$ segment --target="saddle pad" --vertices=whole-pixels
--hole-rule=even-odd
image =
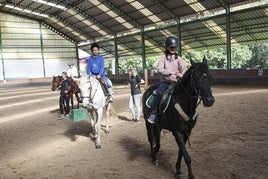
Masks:
[[[160,108],[159,108],[162,114],[165,112],[170,102],[171,96],[171,94],[169,88],[164,92],[164,93],[161,99],[160,104]],[[146,101],[146,106],[149,108],[151,108],[152,105],[156,96],[156,90],[154,90],[154,91],[149,97]]]
[[[155,89],[151,95],[150,95],[146,101],[146,106],[149,108],[151,108],[152,105],[156,96],[156,91]]]
[[[170,102],[171,96],[170,89],[168,88],[164,93],[160,102],[160,110],[162,114],[165,113],[166,110]]]

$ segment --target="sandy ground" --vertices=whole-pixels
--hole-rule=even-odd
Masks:
[[[106,134],[102,130],[102,149],[95,150],[94,142],[90,136],[91,130],[89,121],[73,122],[68,119],[58,120],[58,92],[51,92],[49,86],[35,87],[0,89],[0,179],[56,178],[73,179],[104,178],[175,178],[175,166],[178,148],[172,135],[167,131],[162,132],[161,148],[159,155],[159,166],[154,166],[151,162],[144,121],[136,125],[130,122],[131,117],[128,107],[128,97],[129,89],[115,89],[116,97],[113,106],[118,115],[110,117],[110,133]],[[197,179],[242,179],[246,178],[253,179],[266,179],[268,175],[268,110],[267,106],[268,100],[268,87],[215,86],[213,90],[216,101],[213,107],[207,108],[200,106],[198,110],[202,115],[193,131],[191,138],[192,148],[187,147],[192,159],[193,171]],[[187,171],[184,162],[182,168],[183,178],[187,178]]]

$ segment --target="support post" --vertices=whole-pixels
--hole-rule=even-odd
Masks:
[[[179,43],[178,50],[178,54],[181,58],[182,56],[182,50],[181,37],[182,37],[181,34],[181,26],[180,17],[178,17],[177,24],[177,35]]]
[[[142,64],[143,72],[146,68],[146,58],[145,43],[144,28],[145,27],[142,27],[141,36],[142,50]]]
[[[114,40],[115,52],[115,74],[119,74],[119,70],[118,55],[118,41],[116,33],[115,36]]]
[[[145,85],[145,90],[148,89],[149,85],[148,72],[148,70],[146,69],[144,69],[144,73]]]
[[[0,56],[2,63],[2,70],[3,78],[4,84],[6,82],[5,71],[5,67],[3,53],[3,49],[2,38],[1,25],[0,26],[0,52],[1,56]]]
[[[226,48],[227,54],[226,52],[227,56],[227,69],[231,69],[232,68],[231,65],[231,37],[230,22],[231,24],[230,19],[230,9],[229,5],[227,5],[226,12]]]
[[[79,57],[78,44],[79,43],[75,43],[76,53],[76,61],[78,69],[78,77],[80,78],[81,77],[80,72],[80,68]]]
[[[45,79],[46,76],[45,63],[44,56],[43,41],[42,26],[40,21],[39,25],[40,33],[40,39],[41,51],[41,55],[43,67],[43,75]]]

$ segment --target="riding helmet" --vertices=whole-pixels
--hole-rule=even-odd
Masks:
[[[68,62],[68,66],[74,66],[74,63],[72,62]]]
[[[93,43],[90,48],[90,49],[92,52],[93,48],[97,47],[99,50],[100,46],[96,43]]]
[[[168,47],[178,47],[179,46],[178,39],[174,36],[170,36],[166,38],[165,42],[165,46]]]

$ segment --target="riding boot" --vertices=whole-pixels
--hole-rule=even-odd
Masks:
[[[156,123],[155,122],[156,114],[157,110],[157,106],[159,105],[161,98],[161,96],[160,95],[156,95],[156,96],[153,103],[152,107],[152,111],[150,115],[147,119],[148,122],[152,124]]]
[[[110,87],[106,90],[108,91],[108,95],[107,102],[113,102],[113,91],[112,87]]]

